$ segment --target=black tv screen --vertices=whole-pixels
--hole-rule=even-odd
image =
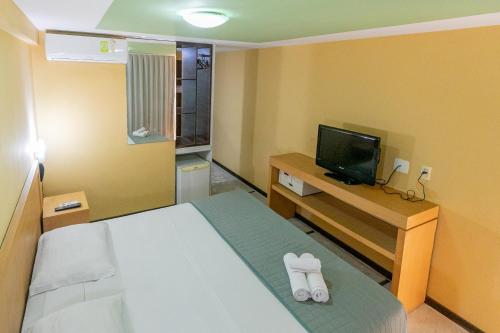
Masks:
[[[330,171],[325,175],[335,178],[348,184],[355,184],[364,183],[370,185],[375,185],[377,168],[380,152],[380,138],[374,136],[323,125],[319,125],[316,158],[316,164]]]

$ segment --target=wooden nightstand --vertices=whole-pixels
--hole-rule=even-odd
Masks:
[[[82,223],[89,223],[90,212],[85,192],[81,191],[82,192],[77,192],[54,196],[46,197],[43,200],[43,233],[57,228]],[[75,200],[81,202],[81,207],[56,212],[54,208],[61,204],[61,203]]]

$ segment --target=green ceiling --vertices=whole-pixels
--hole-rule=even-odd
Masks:
[[[175,56],[176,54],[176,43],[168,44],[164,44],[139,42],[135,42],[129,41],[128,44],[128,49],[129,53],[142,54],[156,55]]]
[[[500,0],[323,0],[200,0],[196,1],[176,0],[114,0],[97,28],[109,30],[154,34],[250,42],[265,42],[364,29],[398,25],[496,12],[500,12]],[[232,20],[218,28],[204,29],[194,27],[183,21],[178,12],[190,8],[216,9],[226,13]]]

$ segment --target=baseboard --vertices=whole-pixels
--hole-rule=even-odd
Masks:
[[[460,316],[433,299],[431,297],[427,296],[425,300],[425,303],[448,318],[456,323],[469,332],[476,333],[484,333],[484,331],[480,329]]]
[[[266,197],[267,197],[267,193],[257,187],[252,183],[240,176],[219,162],[213,159],[211,161],[233,176],[244,183],[246,185],[250,187],[262,195]]]
[[[315,225],[311,222],[299,215],[295,215],[305,223],[338,245],[342,248],[356,257],[383,275],[388,278],[392,278],[392,274],[388,271],[371,260],[334,237]],[[466,330],[473,333],[485,333],[483,331],[463,318],[439,303],[427,295],[425,303],[451,320],[459,325]],[[216,160],[211,160],[217,165],[259,193],[267,197],[267,193],[261,190],[253,184],[226,167]]]

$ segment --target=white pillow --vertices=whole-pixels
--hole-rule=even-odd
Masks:
[[[106,223],[93,223],[91,224],[80,224],[57,229],[44,234],[40,238],[30,288],[30,296],[58,288],[88,281],[94,281],[113,276],[115,272],[113,249],[110,233]]]
[[[121,295],[116,295],[85,302],[80,302],[51,314],[37,321],[31,329],[30,333],[121,333],[125,332],[124,309]]]

